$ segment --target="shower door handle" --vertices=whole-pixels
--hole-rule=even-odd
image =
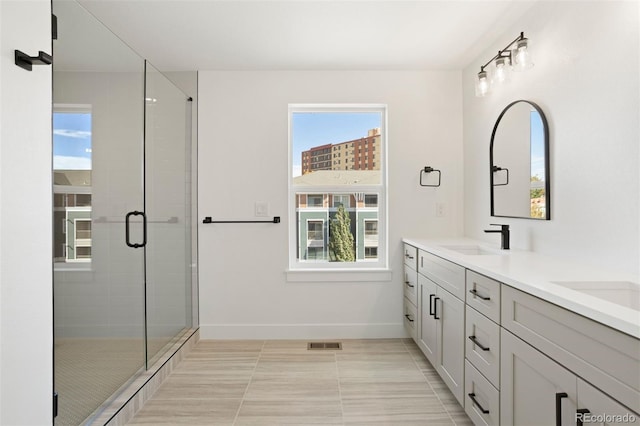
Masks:
[[[138,248],[145,247],[147,242],[147,220],[146,216],[144,212],[136,211],[128,212],[125,219],[125,239],[127,246],[134,248]],[[130,243],[130,216],[143,216],[143,239],[142,243]]]

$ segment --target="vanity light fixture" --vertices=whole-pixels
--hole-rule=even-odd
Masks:
[[[529,48],[529,40],[525,37],[522,31],[519,36],[505,47],[497,52],[497,54],[481,67],[476,80],[476,96],[481,97],[487,95],[490,91],[491,85],[504,83],[508,81],[510,70],[523,70],[531,68],[533,65]],[[488,71],[492,71],[490,79]],[[493,68],[487,68],[492,64]]]

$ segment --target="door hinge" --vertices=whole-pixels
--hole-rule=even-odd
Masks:
[[[53,14],[52,15],[52,20],[51,24],[52,34],[52,39],[57,41],[58,35],[57,16]]]

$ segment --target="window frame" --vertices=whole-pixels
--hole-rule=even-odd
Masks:
[[[390,279],[390,275],[388,259],[388,201],[388,134],[387,130],[388,118],[388,108],[386,104],[289,104],[288,109],[288,192],[289,244],[288,249],[289,257],[288,280],[293,281],[316,281],[317,279],[305,277],[307,272],[328,272],[332,273],[347,272],[350,280],[359,281],[358,277],[354,276],[353,272],[361,272],[361,280],[380,281]],[[380,183],[373,185],[297,185],[293,185],[293,143],[292,136],[293,114],[298,113],[380,113],[380,153],[382,157],[380,164]],[[378,218],[378,259],[365,259],[354,262],[320,262],[300,261],[297,257],[299,248],[298,225],[296,211],[296,194],[312,194],[352,194],[356,193],[377,194],[378,200],[377,212]],[[385,272],[379,279],[365,272]],[[345,275],[338,275],[339,279]],[[354,235],[357,242],[358,236]]]

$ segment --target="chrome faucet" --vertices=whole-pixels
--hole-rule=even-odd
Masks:
[[[501,249],[507,250],[510,249],[510,232],[508,224],[489,224],[495,226],[499,226],[502,228],[499,230],[484,230],[485,233],[501,233]]]

